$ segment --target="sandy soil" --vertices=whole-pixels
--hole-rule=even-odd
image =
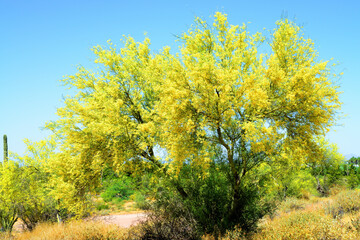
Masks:
[[[99,216],[92,217],[91,220],[96,221],[102,221],[105,223],[111,224],[115,224],[119,226],[127,228],[131,226],[132,225],[134,225],[145,218],[145,213],[135,213],[131,214],[123,214],[119,215],[115,214],[113,215]]]

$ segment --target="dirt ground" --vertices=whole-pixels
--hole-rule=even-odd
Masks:
[[[92,218],[91,219],[91,220],[96,221],[101,221],[105,223],[111,224],[115,224],[121,227],[123,227],[127,228],[137,223],[145,218],[145,213],[134,213],[130,214],[118,214],[102,216],[96,216]]]

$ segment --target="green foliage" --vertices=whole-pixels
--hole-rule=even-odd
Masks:
[[[15,205],[10,203],[11,204],[7,203],[5,204],[2,200],[0,203],[0,230],[6,232],[11,232],[14,225],[18,218],[17,215],[17,210]]]
[[[246,184],[241,187],[239,202],[237,208],[236,215],[228,215],[229,221],[228,229],[232,229],[236,226],[240,227],[244,232],[250,232],[256,230],[258,221],[267,214],[271,214],[274,209],[274,202],[266,199],[260,194],[260,190],[259,185],[250,181]]]
[[[209,168],[208,174],[205,177],[199,178],[200,171],[188,165],[183,167],[179,178],[183,187],[188,195],[185,200],[185,204],[190,210],[197,222],[201,230],[205,233],[210,233],[212,232],[226,229],[227,225],[226,219],[231,205],[231,188],[229,187],[230,183],[224,171],[222,171],[213,164]]]
[[[102,203],[98,204],[95,204],[95,206],[98,211],[105,210],[109,209],[110,208],[109,205]]]
[[[13,226],[17,219],[18,209],[19,204],[22,200],[23,195],[22,194],[24,190],[21,185],[21,170],[19,164],[9,160],[3,163],[0,169],[0,219],[1,229],[4,231],[11,231]]]
[[[314,151],[303,159],[301,163],[295,164],[294,159],[295,156],[289,156],[281,154],[277,156],[273,156],[271,161],[265,164],[261,164],[257,169],[256,175],[263,176],[265,180],[263,190],[268,199],[274,199],[283,200],[288,197],[307,198],[311,195],[327,196],[330,192],[330,188],[334,186],[343,184],[343,174],[341,164],[343,161],[343,156],[338,153],[336,145],[328,143],[324,138],[318,138],[314,147]],[[281,152],[285,151],[283,148]]]
[[[360,184],[360,174],[357,174],[351,171],[350,170],[350,174],[346,177],[347,181],[347,184],[350,189],[352,189],[359,188]]]
[[[119,207],[123,206],[124,200],[134,200],[136,208],[145,209],[149,201],[147,198],[153,193],[156,192],[157,187],[155,183],[151,183],[151,179],[154,177],[152,173],[143,172],[140,176],[140,174],[121,173],[119,174],[115,172],[113,168],[107,167],[103,169],[101,185],[97,190],[102,198],[106,202],[111,202],[111,201]]]
[[[359,165],[360,161],[360,157],[356,158],[357,157],[353,157],[349,159],[343,167],[345,175],[346,175],[347,182],[347,186],[351,189],[359,188],[360,184],[360,169]]]
[[[146,209],[147,205],[148,207],[149,202],[146,198],[146,194],[144,192],[140,191],[136,191],[134,195],[133,196],[134,198],[133,199],[135,202],[135,207],[141,209]]]
[[[104,191],[105,192],[101,193],[101,196],[105,202],[109,202],[113,200],[118,199],[124,200],[129,198],[134,192],[135,186],[131,178],[123,175],[119,176],[121,177],[108,179],[104,182]]]
[[[156,201],[149,206],[149,211],[147,215],[147,219],[139,224],[140,231],[134,234],[129,238],[134,239],[156,239],[165,240],[200,239],[201,234],[199,234],[196,222],[192,214],[184,204],[182,199],[177,195],[170,196],[165,192],[158,194]]]
[[[154,196],[155,200],[154,204],[158,206],[165,204],[162,208],[166,208],[167,201],[160,200],[163,198],[169,199],[174,198],[178,199],[192,217],[196,222],[197,231],[202,234],[209,233],[224,234],[227,229],[231,229],[237,226],[244,232],[253,231],[256,227],[256,222],[270,210],[268,203],[266,201],[262,201],[259,192],[259,184],[252,179],[248,179],[248,183],[241,186],[239,201],[237,208],[240,214],[234,215],[229,214],[232,206],[232,200],[233,190],[231,187],[231,180],[226,173],[229,166],[225,163],[214,164],[213,162],[207,170],[204,176],[199,173],[205,171],[189,164],[185,164],[182,168],[177,179],[163,179],[159,184],[157,194]],[[186,192],[186,197],[180,195],[177,190],[180,185]],[[169,212],[177,210],[168,209]]]
[[[45,195],[43,199],[39,199],[38,196],[30,196],[33,198],[26,201],[28,202],[20,203],[18,207],[18,215],[27,229],[32,231],[38,223],[43,222],[54,222],[58,221],[58,217],[61,215],[65,217],[66,215],[62,212],[58,210],[55,201],[50,196]]]
[[[348,162],[350,165],[354,165],[359,166],[360,164],[360,157],[351,157],[348,161]]]
[[[280,199],[284,199],[286,197],[295,197],[299,198],[303,196],[305,192],[309,192],[314,194],[316,193],[315,186],[316,182],[312,175],[311,175],[307,169],[301,169],[299,170],[295,170],[284,175],[282,179],[281,180],[281,184],[282,188],[279,189]]]
[[[310,155],[307,163],[308,168],[316,180],[316,188],[320,196],[328,196],[331,185],[332,185],[338,181],[341,175],[339,173],[341,163],[344,159],[344,156],[339,153],[336,144],[332,144],[327,141],[323,138],[318,138],[317,142],[318,146],[318,150],[314,154]]]
[[[15,160],[10,159],[4,163],[0,169],[0,210],[3,216],[13,216],[16,212],[16,216],[20,218],[27,229],[31,230],[40,222],[51,221],[53,222],[66,217],[68,213],[51,194],[50,183],[50,175],[47,163],[55,146],[49,141],[43,141],[35,143],[25,141],[27,148],[25,156],[21,157],[14,154],[12,156]],[[12,206],[10,210],[8,206]]]

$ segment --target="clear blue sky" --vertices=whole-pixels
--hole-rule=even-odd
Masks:
[[[240,1],[195,1],[142,1],[74,0],[70,1],[0,0],[0,135],[8,134],[9,150],[22,154],[26,148],[22,139],[27,138],[34,141],[41,140],[50,133],[40,130],[46,121],[56,119],[56,109],[61,105],[62,97],[68,94],[59,81],[63,76],[75,73],[77,64],[92,68],[93,55],[90,49],[95,45],[106,45],[106,41],[110,39],[119,45],[122,35],[130,35],[141,42],[146,31],[152,42],[152,49],[157,50],[166,45],[176,47],[174,35],[185,32],[193,22],[195,15],[209,20],[217,10],[228,14],[230,24],[239,24],[251,22],[248,28],[250,32],[260,31],[264,28],[273,29],[276,21],[284,15],[304,27],[305,34],[314,40],[321,59],[333,59],[341,64],[336,71],[344,73],[341,82],[343,113],[347,114],[328,136],[331,142],[337,143],[341,153],[360,155],[360,107],[360,4],[358,0],[348,1],[307,1]]]

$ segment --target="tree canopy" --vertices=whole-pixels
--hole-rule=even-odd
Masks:
[[[150,49],[150,41],[147,37],[143,42],[137,42],[131,37],[125,37],[124,46],[119,49],[109,41],[109,48],[99,46],[92,48],[99,68],[94,72],[79,66],[78,73],[63,80],[66,85],[77,91],[77,95],[66,98],[63,108],[58,109],[59,120],[47,124],[59,138],[60,147],[52,162],[62,189],[71,198],[83,196],[97,184],[105,164],[117,170],[129,172],[154,171],[173,180],[174,184],[185,163],[204,170],[204,177],[209,164],[220,160],[226,162],[233,196],[230,218],[235,218],[238,212],[242,184],[260,163],[273,161],[275,153],[285,158],[291,156],[292,161],[305,161],[307,157],[321,150],[316,142],[317,136],[323,136],[335,122],[340,105],[338,87],[328,62],[319,60],[312,40],[304,38],[300,27],[286,19],[277,22],[276,27],[268,37],[260,33],[251,35],[245,26],[229,25],[226,14],[216,13],[212,25],[198,18],[190,29],[179,37],[181,42],[180,51],[174,55],[167,46],[157,53]],[[186,198],[186,190],[177,185],[180,195]]]

